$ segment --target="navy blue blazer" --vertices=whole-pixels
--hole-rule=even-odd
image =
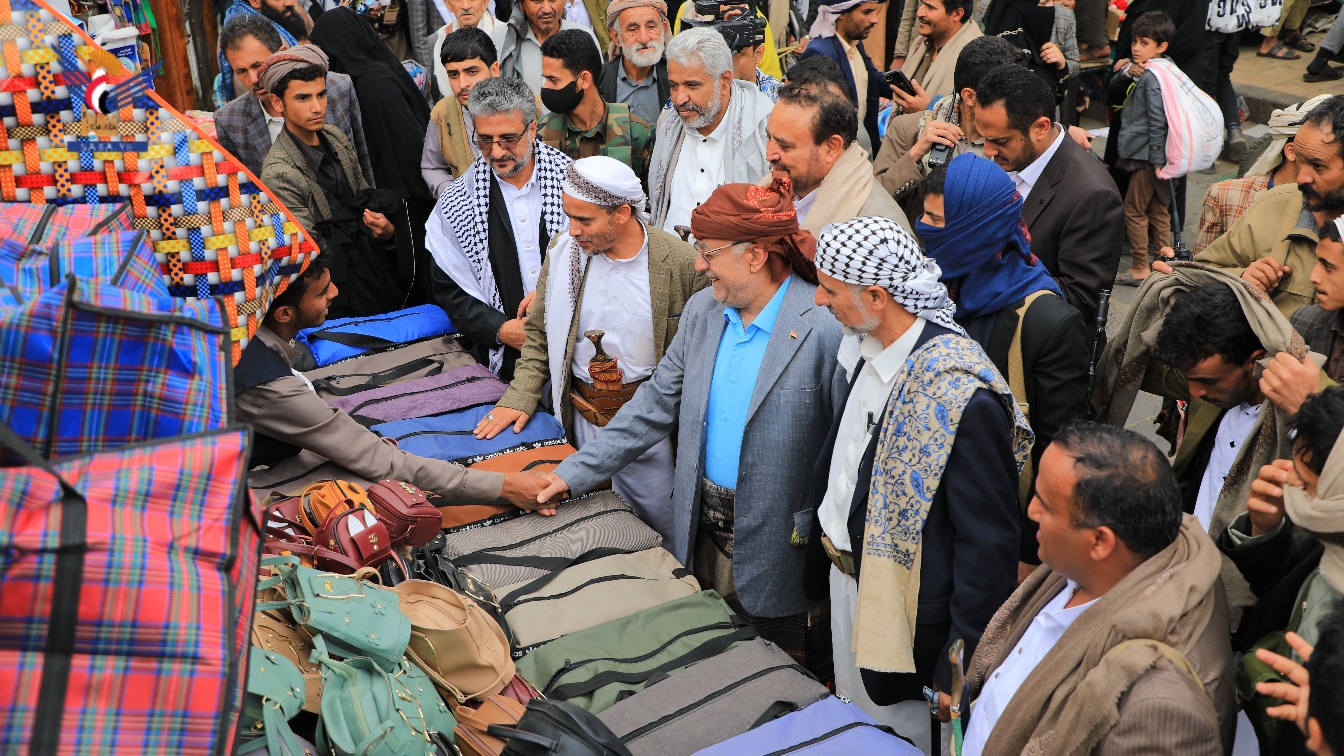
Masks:
[[[867,106],[864,121],[861,125],[868,133],[875,150],[881,143],[877,125],[880,100],[887,85],[865,50],[863,42],[859,41],[855,44],[868,71],[868,84],[866,94]],[[844,75],[851,101],[857,109],[859,102],[859,95],[849,61],[838,38],[833,36],[811,40],[803,53],[799,56],[799,60],[816,55],[822,55],[835,61]]]
[[[968,664],[982,633],[995,611],[1016,588],[1020,530],[1017,494],[1018,471],[1011,447],[1012,415],[995,394],[980,388],[966,405],[943,476],[924,525],[920,591],[914,640],[915,674],[880,673],[861,669],[867,694],[879,705],[922,699],[922,687],[933,681],[944,692],[951,688],[951,669],[946,650],[957,637],[966,641],[965,660]],[[820,518],[815,513],[805,559],[804,591],[811,600],[827,598],[830,563],[822,547]],[[881,431],[874,433],[860,466],[848,523],[851,544],[862,544],[870,483]],[[817,482],[816,501],[818,509],[824,494],[843,408],[833,422],[813,476]],[[950,330],[927,322],[913,350]],[[862,572],[861,548],[854,551],[856,571]]]

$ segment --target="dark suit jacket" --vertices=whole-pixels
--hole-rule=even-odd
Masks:
[[[1039,470],[1040,456],[1064,426],[1084,416],[1091,349],[1089,328],[1078,310],[1060,297],[1047,294],[1034,301],[1024,316],[1021,346],[1026,395],[1031,426],[1035,434],[1032,450],[1033,470]],[[1003,376],[1008,377],[1010,348],[1018,320],[1020,301],[998,312],[961,321],[968,334],[982,346]],[[1021,522],[1023,530],[1020,558],[1027,563],[1038,564],[1035,523],[1023,516]],[[1025,503],[1020,503],[1021,511],[1025,512]]]
[[[878,132],[877,122],[880,99],[884,94],[885,81],[866,52],[862,40],[855,43],[863,61],[868,70],[868,82],[867,91],[861,95],[867,99],[867,107],[864,121],[861,125],[868,133],[874,149],[881,145],[881,138]],[[822,55],[835,61],[844,75],[852,103],[858,108],[860,93],[857,92],[856,83],[849,61],[838,38],[832,36],[812,40],[803,53],[799,56],[799,60],[816,55]]]
[[[1060,285],[1066,300],[1080,310],[1088,323],[1094,321],[1101,291],[1112,287],[1119,263],[1124,229],[1122,198],[1104,164],[1065,135],[1060,146],[1034,185],[1024,204],[1023,216],[1031,235],[1031,250],[1044,264]]]
[[[603,65],[600,71],[598,87],[600,95],[607,102],[618,102],[618,78],[623,64],[620,57]],[[666,59],[659,61],[654,68],[660,104],[665,104],[670,96],[670,86],[667,78]],[[656,132],[656,122],[649,125]]]
[[[1291,316],[1291,325],[1303,337],[1311,351],[1324,355],[1329,356],[1333,345],[1334,335],[1332,328],[1338,316],[1336,312],[1326,311],[1317,304],[1300,308]]]
[[[1012,419],[1001,402],[988,391],[978,389],[967,404],[942,479],[924,524],[920,591],[914,642],[915,674],[895,674],[861,670],[866,690],[874,702],[883,705],[922,698],[922,687],[933,680],[943,690],[951,689],[951,670],[946,653],[953,639],[964,639],[968,660],[992,615],[1015,588],[1020,535],[1016,491],[1018,472],[1009,441]],[[805,561],[804,589],[809,599],[822,600],[828,596],[830,563],[822,548],[819,516],[814,512]],[[848,525],[852,544],[862,544],[869,490],[880,432],[875,432],[860,465]],[[832,424],[813,475],[818,487],[815,497],[818,508],[824,495],[843,407]],[[913,349],[917,350],[931,339],[951,331],[928,322]],[[862,572],[861,549],[854,552],[856,571]]]
[[[217,142],[228,152],[239,159],[246,168],[259,177],[272,142],[267,126],[265,113],[256,97],[249,92],[237,97],[214,113]],[[374,186],[374,177],[363,130],[361,111],[349,76],[337,73],[327,73],[328,93],[327,122],[337,127],[350,139],[367,186]]]

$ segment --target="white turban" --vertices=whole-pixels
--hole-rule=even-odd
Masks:
[[[1280,165],[1286,143],[1294,138],[1299,129],[1306,114],[1316,106],[1333,96],[1328,94],[1323,94],[1287,108],[1274,110],[1268,123],[1268,135],[1273,139],[1267,148],[1246,172],[1246,176],[1267,175]]]
[[[592,156],[577,160],[568,165],[563,192],[577,199],[607,208],[628,204],[632,207],[633,214],[646,225],[651,222],[645,209],[647,199],[640,182],[631,167],[613,158],[605,156]]]
[[[956,306],[940,279],[941,271],[935,261],[925,256],[912,236],[893,221],[879,217],[860,217],[846,222],[827,225],[819,234],[815,262],[819,271],[846,283],[864,286],[878,286],[888,291],[896,302],[909,312],[963,335],[965,331],[953,318]]]
[[[824,0],[818,6],[816,18],[809,31],[809,36],[813,38],[820,38],[835,36],[835,27],[836,19],[840,14],[871,0],[842,0],[828,4]]]

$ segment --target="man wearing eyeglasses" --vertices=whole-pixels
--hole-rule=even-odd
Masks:
[[[437,264],[431,273],[435,298],[462,333],[474,342],[478,357],[504,381],[512,380],[514,363],[525,340],[523,327],[532,301],[549,241],[568,228],[561,197],[569,157],[536,139],[537,107],[533,91],[518,78],[491,78],[474,85],[468,99],[480,155],[464,174],[442,191],[426,229],[426,243]]]
[[[768,186],[729,184],[718,188],[690,216],[698,269],[708,277],[713,288],[689,299],[674,340],[653,374],[620,413],[551,474],[546,500],[567,489],[578,495],[588,491],[676,430],[678,436],[672,506],[674,521],[668,549],[708,588],[714,588],[763,635],[813,669],[826,666],[818,651],[830,631],[824,612],[802,595],[803,563],[813,510],[814,467],[830,424],[843,406],[847,383],[836,359],[843,328],[813,301],[817,277],[811,259],[816,240],[798,226],[790,180],[781,177]]]

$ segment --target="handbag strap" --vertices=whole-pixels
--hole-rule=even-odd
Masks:
[[[1028,295],[1021,306],[1016,310],[1017,322],[1008,354],[1008,383],[1016,401],[1025,416],[1030,420],[1030,407],[1026,387],[1022,342],[1024,323],[1028,311],[1036,299],[1052,292],[1041,290]],[[1018,495],[1020,510],[1024,513],[1030,501],[1030,491],[1034,476],[1034,467],[1030,453],[1019,476]]]
[[[348,375],[339,375],[312,380],[315,390],[320,389],[338,397],[342,397],[393,384],[401,379],[427,367],[431,369],[423,377],[439,376],[443,369],[443,363],[430,357],[421,357],[385,370],[369,374],[365,380],[348,386],[337,386],[336,382]]]
[[[43,654],[43,666],[29,752],[29,756],[55,756],[61,739],[63,718],[79,616],[79,609],[85,557],[88,510],[87,500],[56,469],[53,465],[6,424],[0,422],[0,443],[11,448],[54,477],[61,487],[59,544],[52,583],[52,599]]]

